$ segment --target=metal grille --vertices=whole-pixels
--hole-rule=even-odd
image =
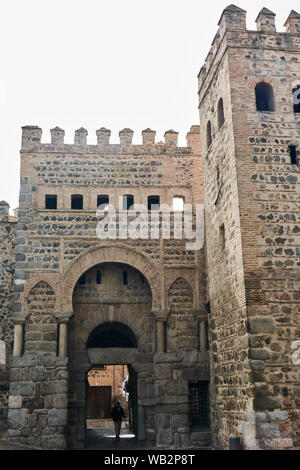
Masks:
[[[209,403],[208,382],[204,381],[191,381],[189,384],[190,422],[190,426],[209,426]]]

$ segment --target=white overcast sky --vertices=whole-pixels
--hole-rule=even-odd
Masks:
[[[180,132],[179,143],[185,146],[185,137],[192,124],[198,124],[197,95],[197,75],[205,59],[217,29],[217,24],[224,8],[229,5],[231,1],[169,0],[0,0],[0,164],[0,200],[6,200],[14,209],[18,204],[19,178],[19,154],[22,125],[39,125],[43,130],[42,142],[50,142],[50,129],[56,125],[66,130],[65,143],[73,143],[74,130],[82,126],[89,130],[88,143],[96,144],[96,129],[103,126],[112,130],[111,142],[119,143],[118,132],[126,126],[134,130],[134,143],[141,143],[141,130],[150,127],[157,131],[156,140],[163,140],[164,131],[171,128]],[[299,0],[241,0],[234,3],[247,11],[247,29],[255,29],[255,19],[261,8],[265,6],[277,14],[277,31],[284,31],[283,25],[291,10],[299,10]]]

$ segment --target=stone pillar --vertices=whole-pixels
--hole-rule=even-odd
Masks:
[[[12,318],[14,322],[15,327],[14,328],[14,338],[13,353],[13,357],[20,357],[23,355],[24,345],[23,343],[24,339],[24,328],[25,322],[28,316],[29,316],[29,312],[25,312],[17,315]]]
[[[206,324],[206,320],[201,318],[199,328],[200,326],[200,351],[202,352],[206,352],[207,350],[207,339]]]
[[[111,132],[110,130],[103,127],[96,131],[97,139],[97,144],[103,146],[109,145],[110,138]]]
[[[67,355],[67,323],[65,322],[63,322],[59,324],[59,356],[62,357],[66,357]]]
[[[56,127],[50,130],[51,136],[51,143],[55,145],[62,145],[64,144],[64,140],[65,132],[64,130],[58,127]]]
[[[263,8],[260,12],[256,20],[257,30],[262,32],[265,33],[270,33],[268,32],[275,33],[276,31],[275,18],[276,14],[266,8]]]
[[[165,352],[165,322],[161,320],[157,320],[156,322],[157,334],[157,352]]]
[[[74,144],[77,145],[83,146],[87,145],[87,139],[88,131],[85,129],[81,127],[81,128],[75,131]]]
[[[300,14],[294,10],[292,10],[284,26],[285,26],[286,30],[286,33],[296,34],[300,33]]]
[[[0,204],[0,221],[3,222],[8,222],[9,218],[9,208],[10,208],[9,204],[5,201],[1,201]]]
[[[23,352],[23,330],[24,326],[23,322],[19,322],[21,323],[16,323],[14,329],[14,338],[13,353],[13,357],[21,357]]]
[[[67,325],[70,319],[73,315],[73,311],[69,311],[71,312],[56,313],[55,315],[58,320],[59,324],[59,338],[58,353],[59,357],[67,357]]]
[[[130,129],[129,128],[125,128],[119,132],[120,144],[122,146],[127,146],[132,144],[133,136],[134,132]]]
[[[171,130],[166,131],[164,135],[165,141],[165,143],[167,147],[177,147],[178,143],[178,132],[175,131],[171,129]]]
[[[156,323],[156,335],[157,337],[156,352],[166,352],[165,336],[165,331],[166,323],[170,310],[165,309],[163,310],[155,310],[151,312],[155,315]]]

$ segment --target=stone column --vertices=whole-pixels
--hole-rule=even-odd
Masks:
[[[17,314],[12,318],[14,322],[15,327],[14,328],[14,338],[13,353],[13,357],[21,357],[23,354],[24,346],[23,341],[24,343],[24,332],[25,322],[27,318],[30,314],[30,312],[23,312],[18,314]]]
[[[200,351],[202,352],[206,352],[207,350],[207,341],[206,324],[206,320],[202,319],[200,321]]]
[[[165,309],[163,310],[153,310],[152,313],[154,314],[156,322],[156,331],[157,339],[156,352],[165,352],[166,350],[165,337],[165,333],[166,323],[170,310]]]
[[[63,322],[59,324],[59,356],[62,357],[66,357],[67,355],[67,323],[65,322]]]
[[[14,338],[13,353],[13,357],[21,357],[23,352],[23,332],[24,326],[23,322],[19,322],[21,323],[16,323],[14,329]]]
[[[73,311],[69,312],[57,313],[55,315],[59,322],[59,338],[58,353],[59,357],[67,357],[67,325],[70,319],[73,315]]]

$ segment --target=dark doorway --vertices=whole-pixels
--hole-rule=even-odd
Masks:
[[[109,419],[111,411],[111,405],[112,397],[111,399],[112,390],[112,386],[89,386],[87,393],[87,419]]]
[[[130,365],[101,365],[93,367],[88,373],[87,378],[86,428],[87,430],[87,448],[94,445],[98,448],[114,448],[115,444],[115,435],[114,424],[110,414],[112,409],[119,401],[124,410],[126,418],[122,423],[120,439],[126,441],[122,443],[127,446],[129,442],[134,442],[138,432],[138,404],[137,375]]]

